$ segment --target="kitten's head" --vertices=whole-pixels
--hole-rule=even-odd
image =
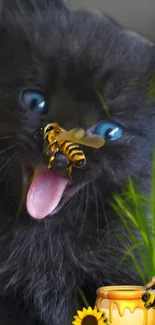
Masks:
[[[39,219],[48,214],[61,214],[61,210],[64,204],[68,204],[66,209],[70,209],[69,202],[77,195],[73,214],[76,210],[79,198],[78,194],[83,195],[81,209],[86,203],[84,192],[86,188],[90,191],[92,205],[103,192],[103,198],[122,186],[125,180],[130,176],[140,176],[141,180],[150,174],[150,165],[154,136],[154,105],[146,105],[146,94],[143,89],[129,85],[130,79],[147,79],[153,65],[152,60],[153,47],[138,36],[132,36],[110,22],[104,16],[87,12],[70,12],[68,8],[59,1],[29,1],[15,3],[12,8],[7,3],[1,14],[1,22],[0,39],[1,43],[0,60],[0,108],[1,118],[0,123],[1,173],[6,175],[8,166],[15,176],[12,193],[16,193],[16,188],[21,189],[18,185],[23,182],[23,177],[27,185],[29,173],[32,174],[38,164],[40,166],[29,189],[27,197],[27,206],[30,214],[35,218]],[[59,167],[63,162],[63,158],[56,160],[53,170],[49,172],[43,164],[43,157],[34,135],[35,130],[51,122],[56,122],[62,127],[68,130],[75,127],[81,127],[92,134],[98,134],[105,138],[105,145],[99,149],[83,147],[87,161],[86,169],[73,168],[73,181],[69,181],[68,176],[63,174]],[[96,89],[100,92],[106,102],[109,111],[103,105]],[[19,165],[23,167],[20,174]],[[66,164],[62,170],[66,170]]]

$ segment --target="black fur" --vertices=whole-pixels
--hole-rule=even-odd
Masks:
[[[60,0],[20,0],[12,2],[5,0],[1,10],[0,27],[0,168],[0,196],[1,200],[0,211],[0,295],[17,303],[19,312],[9,303],[7,308],[17,315],[10,324],[6,315],[2,311],[3,325],[16,325],[20,319],[20,324],[65,325],[71,324],[73,314],[84,303],[80,302],[78,288],[83,288],[92,306],[95,300],[95,290],[101,285],[108,284],[141,283],[129,260],[120,271],[116,269],[124,250],[117,238],[117,234],[124,231],[119,218],[106,203],[115,191],[121,191],[128,176],[139,176],[141,189],[145,193],[149,193],[152,152],[155,136],[155,113],[154,104],[147,104],[147,95],[144,89],[130,85],[129,82],[136,79],[147,83],[151,72],[155,67],[155,47],[141,37],[122,29],[100,13],[82,11],[72,12]],[[106,144],[101,150],[85,149],[88,159],[88,170],[74,170],[73,175],[74,181],[66,194],[65,204],[57,214],[39,222],[31,218],[24,208],[17,221],[16,214],[21,199],[23,166],[34,168],[40,160],[40,153],[33,137],[34,131],[44,124],[54,121],[67,129],[77,126],[81,126],[87,129],[100,120],[107,120],[106,114],[96,93],[95,87],[101,92],[108,105],[112,119],[122,124],[125,130],[124,136],[115,143]],[[37,89],[44,94],[49,108],[48,112],[44,117],[24,107],[21,101],[21,93],[25,88]],[[26,313],[28,320],[22,320],[21,309]]]

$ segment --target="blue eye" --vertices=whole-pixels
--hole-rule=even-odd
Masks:
[[[22,100],[27,107],[36,112],[41,113],[45,113],[47,110],[47,106],[45,100],[43,96],[40,92],[34,91],[25,91],[22,96]]]
[[[119,138],[123,135],[123,130],[121,126],[114,122],[104,122],[99,124],[98,124],[96,128],[95,129],[95,134],[102,136],[107,140],[111,140],[109,141],[115,140]]]

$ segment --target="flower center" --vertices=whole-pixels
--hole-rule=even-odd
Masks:
[[[91,315],[89,315],[85,316],[82,320],[82,321],[81,325],[98,325],[98,322],[95,316]]]

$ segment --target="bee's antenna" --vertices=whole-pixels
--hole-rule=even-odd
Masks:
[[[143,289],[147,290],[151,289],[154,285],[155,287],[155,276],[153,276],[151,281],[143,287],[145,288]]]
[[[37,129],[34,133],[34,136],[35,138],[40,135],[40,137],[43,133],[43,128],[41,128]]]

